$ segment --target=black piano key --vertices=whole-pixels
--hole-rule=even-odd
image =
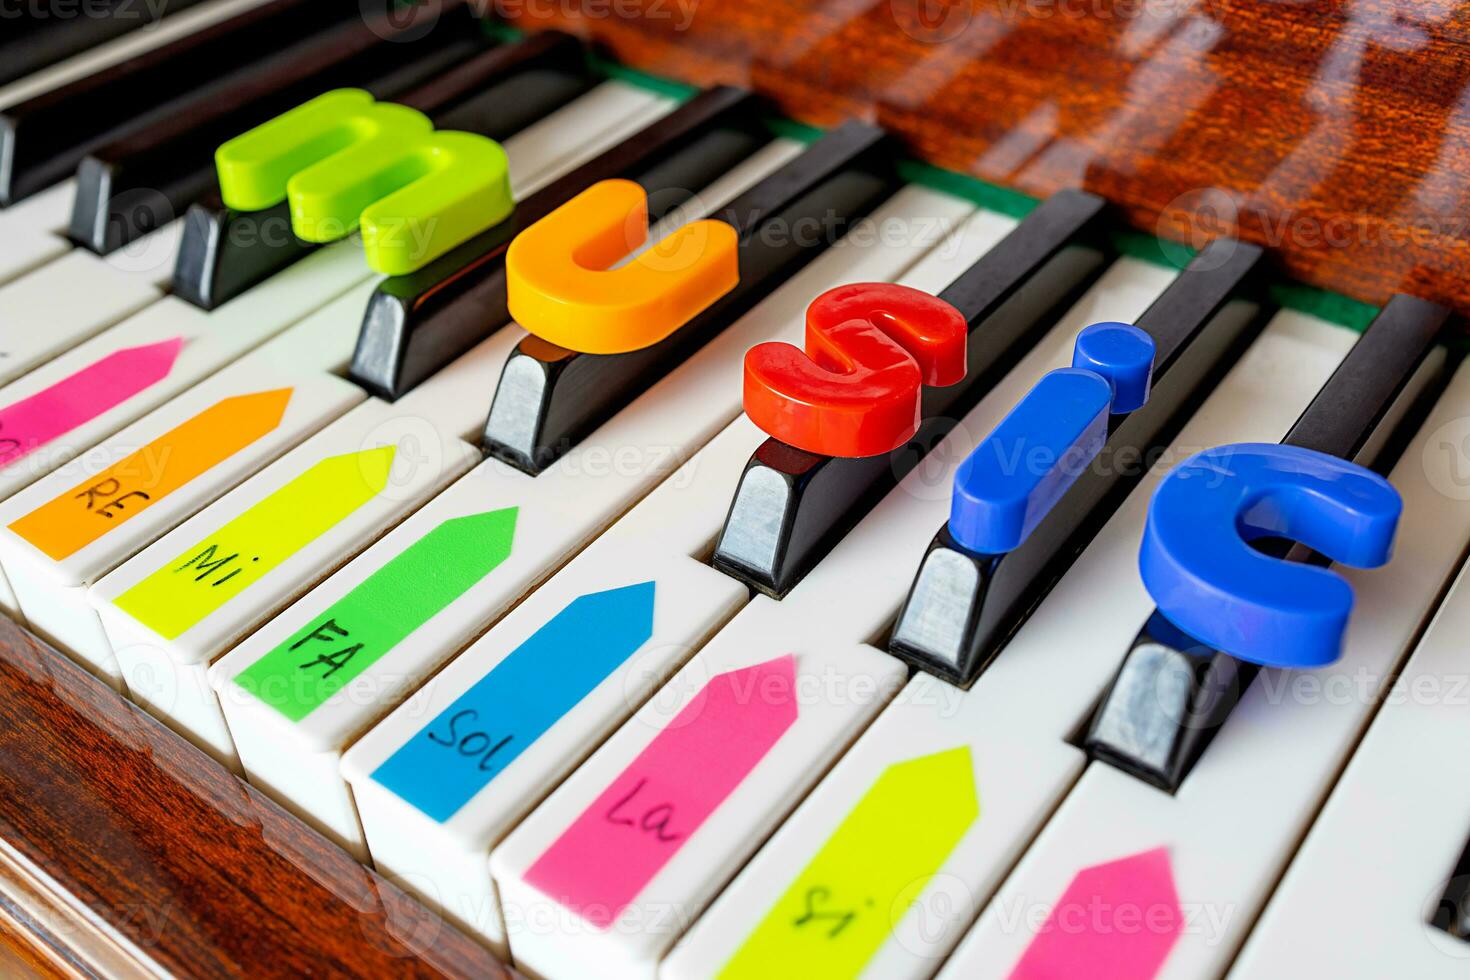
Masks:
[[[1470,844],[1462,853],[1430,920],[1433,926],[1460,940],[1470,941]]]
[[[965,380],[953,386],[924,388],[922,395],[923,426],[910,442],[891,453],[867,458],[828,457],[799,449],[772,438],[756,449],[742,476],[714,554],[713,565],[771,596],[781,597],[963,417],[1103,271],[1110,256],[1103,231],[1105,204],[1099,197],[1070,190],[1053,196],[1026,217],[1017,228],[939,294],[964,314],[970,326]]]
[[[83,9],[52,4],[7,16],[0,31],[0,85],[6,85],[128,33],[154,23],[164,14],[173,15],[196,4],[201,0],[171,0],[166,4],[144,3],[139,0],[90,0]]]
[[[234,298],[310,253],[316,246],[297,239],[292,230],[288,200],[264,211],[244,212],[226,207],[217,188],[204,193],[185,213],[172,280],[172,290],[175,296],[203,309],[212,310]]]
[[[771,139],[761,119],[765,104],[754,95],[736,88],[718,87],[709,90],[521,202],[511,218],[414,273],[385,280],[370,299],[351,372],[353,379],[381,398],[393,400],[509,321],[503,253],[514,235],[596,182],[613,178],[633,179],[649,193],[649,217],[654,223]]]
[[[398,74],[415,86],[392,93],[398,100],[428,114],[444,129],[450,124],[500,141],[575,98],[593,84],[577,42],[565,36],[547,33],[510,45],[482,52],[419,84],[418,63],[406,63]],[[201,308],[214,309],[298,260],[319,246],[298,240],[292,232],[288,201],[263,211],[242,212],[225,207],[215,186],[187,211],[173,278],[173,293]],[[440,50],[436,45],[426,53],[429,64],[439,66]],[[423,42],[408,42],[405,47],[414,47]]]
[[[895,165],[896,151],[883,132],[861,123],[849,123],[824,136],[802,154],[713,215],[731,224],[738,233],[740,284],[665,339],[641,350],[609,356],[574,352],[533,337],[525,339],[506,361],[481,443],[486,453],[534,475],[541,472],[655,381],[690,356],[802,267],[899,186]],[[764,234],[767,229],[790,230],[814,223],[825,230],[820,235]]]
[[[236,73],[234,85],[225,96],[162,120],[91,150],[78,165],[78,188],[68,233],[73,241],[100,254],[109,253],[180,216],[192,202],[215,187],[214,152],[222,143],[324,92],[347,86],[364,87],[381,98],[390,98],[441,73],[490,44],[462,10],[446,19],[427,6],[409,15],[360,17],[326,25]]]
[[[276,53],[291,40],[361,16],[355,4],[314,0],[271,0],[261,6],[20,103],[0,112],[0,204],[11,204],[71,175],[87,152],[109,141],[228,98],[241,72]]]
[[[1174,434],[1265,323],[1270,312],[1262,282],[1265,259],[1259,248],[1223,239],[1207,246],[1136,322],[1154,338],[1157,353],[1149,402],[1132,413],[1110,416],[1108,440],[1102,451],[1016,550],[985,556],[962,549],[943,527],[931,543],[898,618],[889,648],[898,658],[965,688],[973,683],[1144,474],[1146,460],[1168,445]]]
[[[1168,792],[1176,791],[1261,668],[1204,645],[1173,625],[1156,609],[1129,648],[1119,671],[1091,720],[1084,746],[1091,757],[1110,764]],[[1346,458],[1386,476],[1449,381],[1451,359],[1442,343],[1450,314],[1445,308],[1410,297],[1397,296],[1382,310],[1292,428],[1282,443]],[[1286,560],[1328,564],[1321,555],[1302,545],[1271,539],[1259,545],[1267,553]]]

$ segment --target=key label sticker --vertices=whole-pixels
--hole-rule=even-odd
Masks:
[[[445,520],[382,566],[290,638],[271,650],[236,677],[234,683],[294,722],[300,722],[502,564],[511,555],[518,508],[509,508]]]
[[[294,389],[286,388],[225,398],[11,524],[9,529],[57,562],[88,546],[206,472],[278,428]]]
[[[784,976],[858,977],[980,814],[969,747],[963,746],[888,765],[721,971],[722,980]]]
[[[786,656],[713,677],[677,716],[570,826],[526,873],[526,882],[571,909],[597,928],[607,929],[778,742],[798,717],[794,656]]]
[[[184,344],[184,338],[176,337],[151,344],[117,350],[65,378],[0,410],[0,465],[5,465],[25,457],[130,399],[168,376]]]
[[[656,584],[650,581],[577,597],[515,649],[376,769],[372,779],[441,824],[449,819],[652,638]]]
[[[387,446],[323,459],[224,525],[218,532],[182,553],[115,599],[115,606],[167,640],[177,638],[368,502],[386,487],[397,447]]]
[[[1083,869],[1077,873],[1013,971],[1008,980],[1046,980],[1053,977],[1086,976],[1095,980],[1148,980],[1156,976],[1177,941],[1183,921],[1168,849],[1162,847]],[[1107,909],[1126,920],[1113,920],[1096,912]]]

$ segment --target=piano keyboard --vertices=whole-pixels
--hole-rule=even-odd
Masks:
[[[1470,379],[1444,309],[1404,296],[1367,316],[1275,279],[1263,249],[1221,238],[1174,264],[1128,235],[1102,199],[1070,190],[1032,204],[906,161],[893,137],[862,121],[808,133],[739,88],[688,89],[613,69],[569,37],[485,31],[461,4],[382,17],[295,0],[196,0],[151,23],[21,21],[0,48],[0,605],[36,636],[527,976],[633,978],[1454,977],[1470,954],[1470,790],[1458,790],[1467,553]],[[1257,452],[1275,483],[1248,486],[1226,526],[1239,565],[1298,584],[1279,594],[1169,577],[1212,530],[1208,509],[1248,476]],[[1295,624],[1271,644],[1227,641],[1231,616],[1180,625],[1209,599]],[[1393,496],[1391,559],[1363,545],[1373,492]],[[1141,383],[1111,361],[1123,336],[1147,346]],[[1310,603],[1343,594],[1352,610],[1343,633]],[[942,379],[943,323],[956,330],[958,368]],[[1194,494],[1189,528],[1164,512],[1172,493]],[[1090,385],[1103,401],[1047,399],[1061,384]]]

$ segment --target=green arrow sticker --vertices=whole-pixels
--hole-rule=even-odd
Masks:
[[[237,676],[234,683],[295,722],[301,721],[496,568],[511,554],[518,508],[508,508],[444,521],[363,581],[288,640],[274,648]]]

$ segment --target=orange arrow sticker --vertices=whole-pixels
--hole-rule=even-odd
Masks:
[[[284,388],[225,398],[131,454],[12,523],[9,529],[57,562],[91,544],[278,427],[294,389]]]

